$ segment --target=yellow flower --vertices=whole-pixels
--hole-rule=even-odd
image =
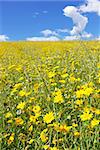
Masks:
[[[79,90],[77,91],[76,92],[76,97],[78,98],[82,98],[84,94],[84,90]]]
[[[49,148],[49,145],[45,145],[42,147],[46,150]]]
[[[32,139],[27,143],[32,144],[34,140],[34,139]]]
[[[19,93],[19,94],[21,97],[25,96],[26,92],[27,91],[21,90]]]
[[[44,122],[48,123],[47,124],[52,122],[54,119],[54,117],[53,112],[50,112],[46,114],[43,118]]]
[[[40,137],[42,141],[42,142],[46,142],[48,139],[48,137],[46,135],[47,129],[45,129],[41,132]]]
[[[9,113],[6,113],[5,118],[8,118],[12,117],[12,113],[11,112],[7,112]]]
[[[14,85],[14,89],[18,89],[18,88],[22,87],[23,84],[22,83],[18,83]]]
[[[60,125],[59,130],[61,132],[69,132],[72,127],[72,126]]]
[[[84,95],[89,96],[91,96],[89,95],[93,93],[93,88],[86,88],[84,92]]]
[[[35,116],[31,115],[30,116],[29,120],[30,118],[30,122],[31,122],[35,123],[37,118]]]
[[[33,125],[31,125],[28,130],[29,130],[31,133],[33,129]]]
[[[36,98],[32,97],[28,100],[29,103],[33,103],[31,102],[35,101],[35,99]]]
[[[68,76],[67,72],[66,74],[61,75],[62,78],[67,78]]]
[[[23,71],[22,70],[22,66],[20,65],[15,69],[19,72]]]
[[[24,122],[22,118],[15,118],[15,121],[16,125],[22,125]]]
[[[74,137],[75,135],[76,137],[81,135],[80,134],[78,131],[75,131],[74,133]]]
[[[34,108],[32,109],[34,113],[36,113],[40,112],[41,109],[40,106],[37,105],[32,107]]]
[[[95,112],[95,114],[99,115],[100,114],[100,110],[98,109],[96,109]]]
[[[84,107],[84,112],[89,113],[90,112],[90,108],[86,107]]]
[[[64,80],[59,80],[60,83],[65,84],[67,82]]]
[[[77,79],[73,76],[70,76],[69,80],[71,81],[69,82],[75,82],[76,80]]]
[[[10,120],[7,121],[7,123],[12,123],[13,122],[11,118]]]
[[[14,140],[14,136],[15,134],[13,132],[9,138],[8,142],[9,146]]]
[[[55,72],[49,72],[48,75],[49,78],[51,78],[55,76],[56,75]]]
[[[74,123],[72,125],[73,127],[77,127],[79,125]]]
[[[64,101],[62,94],[60,89],[59,89],[55,92],[54,103],[63,103]]]
[[[26,102],[21,102],[17,105],[17,109],[19,109],[23,110],[26,104]]]
[[[91,121],[91,126],[92,128],[98,125],[99,125],[100,120],[94,119]]]
[[[57,123],[53,123],[54,129],[55,130],[58,132],[59,130],[59,124]]]
[[[81,120],[83,121],[90,120],[92,118],[93,114],[91,112],[91,114],[87,112],[85,112],[81,115],[80,116]]]
[[[83,103],[83,101],[81,100],[77,100],[74,102],[78,105],[82,105]]]

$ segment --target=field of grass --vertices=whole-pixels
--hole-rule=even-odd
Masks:
[[[100,103],[99,105],[100,97],[100,41],[84,42],[76,42],[71,42],[1,42],[0,45],[0,150],[99,150],[99,133],[100,111]]]

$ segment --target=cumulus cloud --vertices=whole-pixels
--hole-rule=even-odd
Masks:
[[[62,40],[66,41],[79,40],[80,38],[80,36],[74,36],[76,35],[72,36],[64,36],[66,37]]]
[[[73,6],[68,6],[63,9],[64,14],[66,17],[70,17],[73,21],[73,23],[76,25],[72,27],[74,28],[70,31],[71,36],[72,35],[76,35],[81,33],[85,28],[88,22],[88,18],[80,14],[81,13],[77,10],[79,9]]]
[[[100,0],[87,0],[86,2],[88,3],[85,4],[80,6],[79,10],[85,13],[88,12],[94,12],[98,14],[100,17]]]
[[[47,29],[40,32],[46,37],[51,36],[58,36],[58,33],[54,31]]]
[[[62,40],[72,40],[70,41],[74,40],[87,39],[87,40],[91,38],[92,37],[94,36],[90,33],[84,32],[80,35],[75,35],[71,36],[73,35],[69,36],[64,36],[66,37]]]
[[[52,36],[48,37],[30,37],[25,40],[29,41],[57,41],[61,40],[57,37],[55,36]]]
[[[96,40],[100,41],[100,36],[99,36],[94,40]]]
[[[84,32],[83,33],[81,36],[83,38],[89,39],[90,38],[94,36],[90,33]]]
[[[0,41],[6,41],[10,38],[8,36],[4,35],[0,35]]]

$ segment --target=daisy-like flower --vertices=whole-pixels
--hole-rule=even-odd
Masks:
[[[26,104],[26,102],[21,102],[17,105],[17,109],[19,109],[23,110]]]
[[[46,121],[47,124],[52,122],[54,119],[54,117],[53,112],[50,112],[46,114],[43,119],[45,123]]]
[[[82,121],[90,120],[92,118],[93,114],[88,112],[84,112],[81,116],[80,114],[80,117]]]
[[[98,125],[99,125],[100,120],[98,120],[94,118],[91,122],[91,127],[93,128]]]

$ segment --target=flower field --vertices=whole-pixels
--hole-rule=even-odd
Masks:
[[[3,150],[99,150],[99,133],[100,111],[100,103],[99,105],[100,97],[100,42],[98,41],[84,42],[71,42],[1,42],[0,45],[0,149]]]

